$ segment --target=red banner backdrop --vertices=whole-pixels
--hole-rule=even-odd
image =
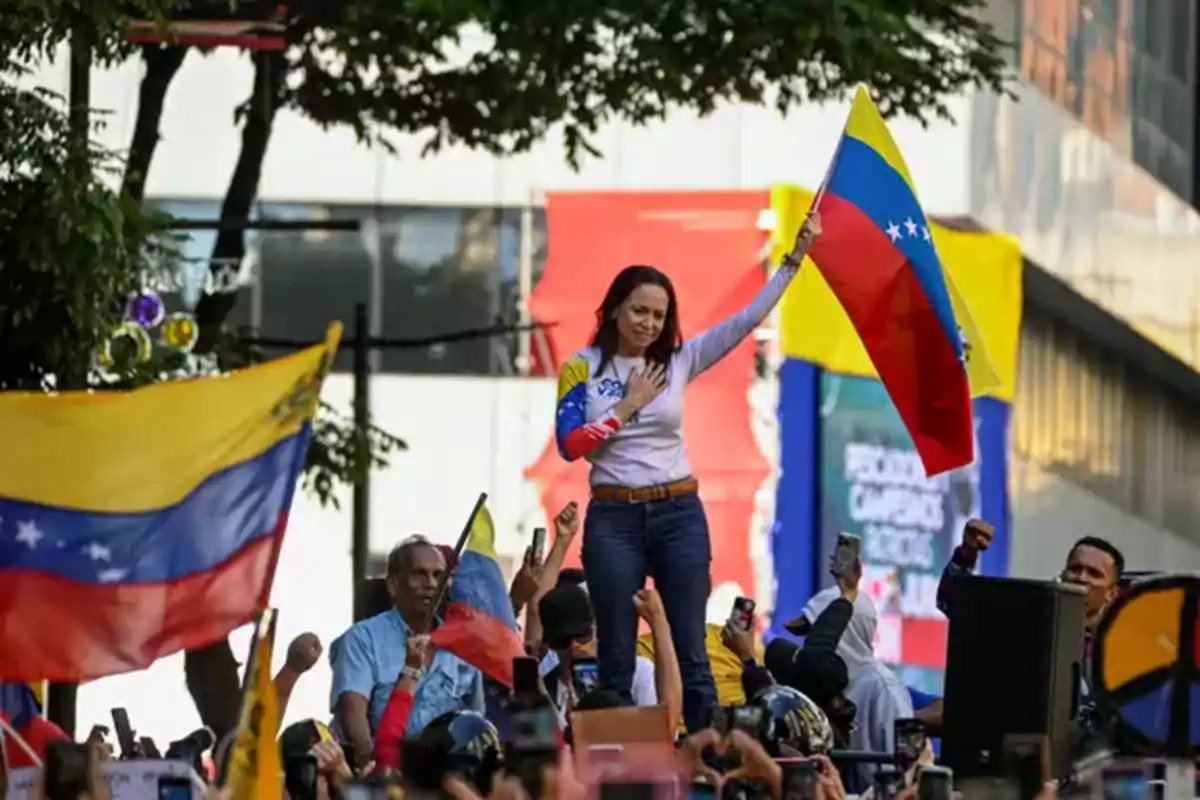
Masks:
[[[586,345],[595,325],[595,311],[614,275],[631,263],[653,264],[667,273],[675,283],[684,337],[695,334],[745,306],[766,280],[758,257],[765,235],[755,227],[759,212],[770,205],[766,190],[728,192],[578,193],[551,194],[547,200],[549,261],[532,297],[532,314],[538,322],[558,324],[549,330],[550,350],[560,361]],[[729,582],[739,584],[743,594],[754,595],[755,579],[748,544],[755,494],[770,470],[754,439],[747,393],[753,376],[754,343],[749,338],[690,386],[686,394],[684,426],[689,458],[699,482],[713,540],[713,587]],[[526,473],[540,484],[543,506],[549,518],[572,499],[586,505],[588,464],[583,460],[569,464],[560,459],[552,437],[538,460]],[[579,565],[578,544],[567,563]]]

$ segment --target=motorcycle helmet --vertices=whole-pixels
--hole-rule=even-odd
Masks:
[[[487,796],[491,791],[493,776],[503,768],[503,750],[497,730],[483,715],[473,711],[455,710],[435,718],[416,737],[404,740],[402,751],[402,773],[414,788],[440,792],[443,777],[448,774],[455,775]]]
[[[814,701],[794,688],[777,685],[773,685],[758,692],[751,704],[764,708],[766,712],[766,723],[763,736],[764,744],[773,757],[796,756],[810,756],[828,753],[834,746],[834,732],[828,717]]]

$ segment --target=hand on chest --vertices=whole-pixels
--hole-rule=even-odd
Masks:
[[[627,395],[629,376],[642,367],[637,363],[630,365],[610,365],[604,373],[590,382],[587,408],[589,421],[601,417],[615,406]],[[683,391],[684,381],[677,380],[673,371],[679,367],[673,366],[669,375],[666,389],[641,408],[627,426],[677,426],[682,415]]]

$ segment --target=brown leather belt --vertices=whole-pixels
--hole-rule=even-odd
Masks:
[[[591,497],[598,500],[636,503],[657,501],[681,496],[698,492],[698,480],[694,478],[686,478],[670,483],[638,488],[633,488],[611,485],[601,485],[593,486],[591,490]]]

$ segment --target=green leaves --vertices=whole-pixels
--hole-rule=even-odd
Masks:
[[[338,487],[352,484],[364,479],[370,470],[387,466],[391,453],[408,449],[404,442],[372,424],[363,429],[356,426],[351,417],[322,402],[315,421],[302,486],[316,497],[321,504],[339,508]]]
[[[298,45],[287,54],[295,81],[287,102],[323,125],[346,125],[364,139],[380,139],[393,130],[425,137],[427,153],[455,143],[503,154],[526,150],[560,126],[568,159],[574,164],[582,152],[596,152],[590,139],[602,123],[618,119],[640,124],[663,118],[673,107],[708,114],[723,102],[770,104],[785,112],[803,103],[845,97],[860,82],[869,83],[884,114],[904,114],[925,122],[947,113],[946,99],[970,87],[1002,88],[1001,41],[974,14],[983,0],[702,0],[607,0],[603,3],[565,3],[558,0],[464,0],[397,4],[388,0],[356,0],[343,12],[296,18],[293,35]]]
[[[157,247],[151,241],[164,221],[123,200],[103,179],[105,171],[120,166],[110,153],[71,137],[62,100],[49,92],[20,89],[13,80],[20,70],[11,67],[0,72],[0,389],[84,388],[90,384],[92,355],[118,322],[125,297],[136,288]]]

